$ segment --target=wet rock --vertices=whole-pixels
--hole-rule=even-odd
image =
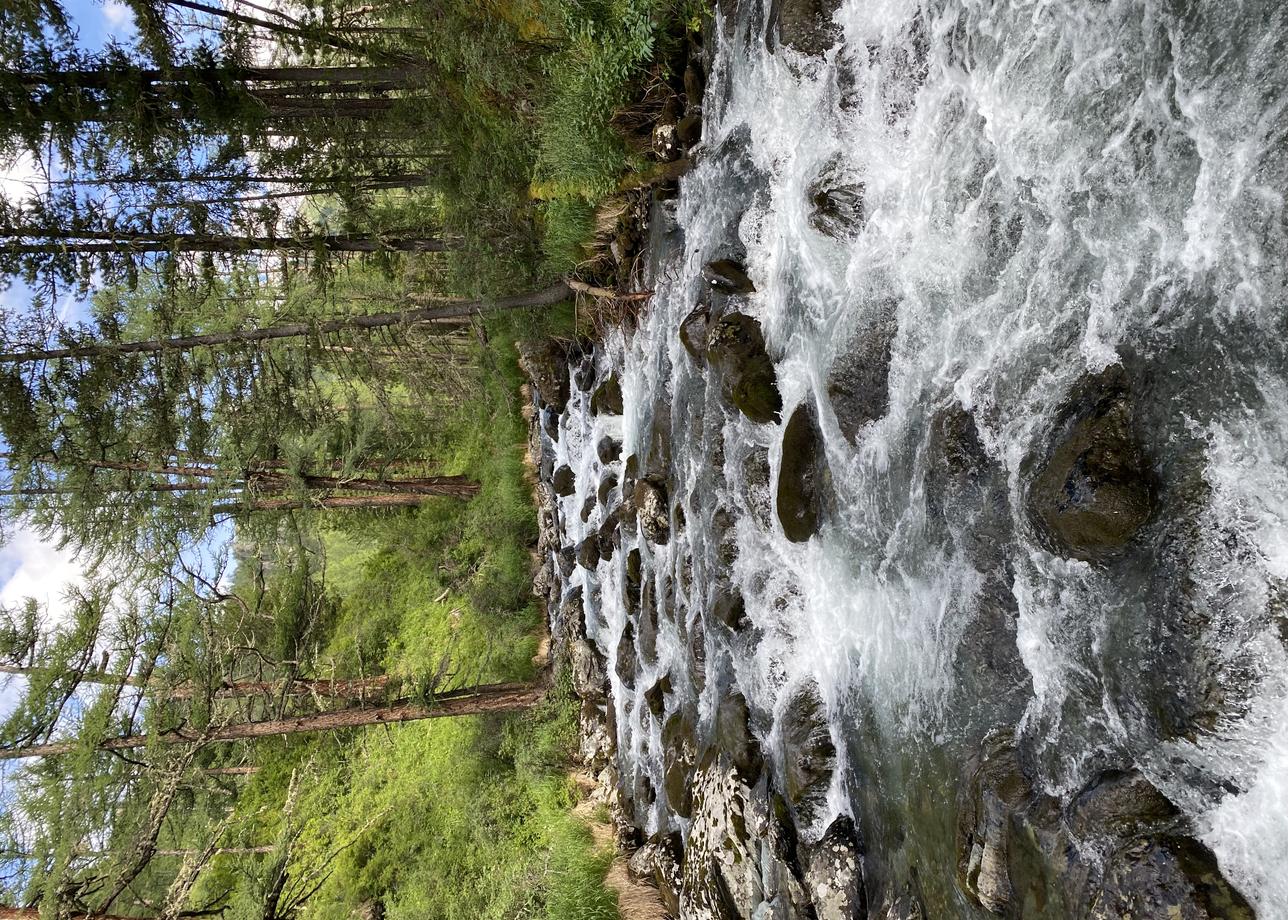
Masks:
[[[700,302],[682,321],[679,328],[679,337],[684,348],[699,365],[705,365],[706,359],[706,350],[709,331],[710,317],[710,309],[708,305]]]
[[[677,123],[675,130],[676,139],[682,148],[687,150],[697,145],[701,139],[702,121],[700,114],[693,113],[685,116]]]
[[[664,674],[646,691],[644,696],[646,704],[655,718],[661,721],[665,712],[665,697],[672,692],[672,684],[669,674]]]
[[[607,505],[613,489],[617,486],[618,478],[616,474],[612,472],[607,472],[601,479],[596,495],[598,502],[602,505]]]
[[[1090,901],[1089,920],[1119,920],[1123,918],[1165,917],[1173,920],[1254,920],[1255,913],[1244,897],[1225,880],[1219,871],[1214,853],[1200,842],[1188,837],[1168,836],[1134,845],[1114,858],[1101,885]]]
[[[641,533],[651,542],[657,545],[665,545],[670,538],[669,504],[664,487],[649,480],[642,479],[636,481],[634,488],[633,503],[638,519]]]
[[[592,495],[588,495],[583,503],[582,509],[579,514],[581,521],[584,523],[588,522],[596,506],[596,496]]]
[[[555,413],[562,413],[566,407],[570,394],[569,377],[566,352],[558,342],[550,339],[517,343],[520,366],[532,382],[541,398]]]
[[[868,916],[861,858],[862,851],[853,821],[847,816],[840,816],[834,820],[818,843],[808,848],[803,859],[805,866],[805,885],[819,920],[847,920]]]
[[[640,552],[638,548],[632,548],[627,555],[623,590],[624,594],[623,598],[626,611],[628,615],[637,615],[641,600],[641,563]]]
[[[1087,917],[1096,920],[1155,917],[1180,918],[1184,920],[1252,920],[1254,914],[1244,898],[1221,876],[1213,853],[1195,839],[1180,812],[1136,771],[1106,773],[1076,797],[1067,810],[1033,789],[1008,739],[991,740],[975,763],[958,820],[958,885],[978,905],[996,914],[1019,914],[1027,903],[1046,903],[1051,916]]]
[[[774,51],[777,44],[784,45],[802,54],[817,56],[823,55],[840,40],[841,31],[832,18],[840,5],[840,0],[771,0],[768,20],[767,39],[770,50]]]
[[[601,557],[597,535],[591,535],[576,545],[576,561],[584,569],[591,572],[595,571]]]
[[[542,482],[549,482],[553,476],[554,470],[554,457],[550,454],[546,454],[541,457],[539,469],[539,477]]]
[[[561,575],[565,579],[571,577],[577,562],[576,552],[574,548],[570,546],[565,546],[560,548],[556,557],[557,565]]]
[[[893,344],[897,329],[896,321],[891,317],[859,331],[835,359],[828,377],[827,391],[841,431],[853,443],[864,426],[884,416],[889,408],[888,380]]]
[[[777,422],[782,406],[774,365],[767,352],[760,324],[754,319],[742,313],[733,313],[722,317],[711,326],[707,344],[707,359],[720,375],[725,397],[748,418],[759,423]]]
[[[805,542],[816,533],[823,518],[827,494],[830,489],[830,476],[823,439],[811,407],[803,404],[796,408],[789,420],[784,433],[776,497],[777,513],[785,535],[793,542]]]
[[[699,620],[690,630],[688,645],[689,651],[689,663],[688,672],[696,692],[701,693],[705,687],[707,675],[707,650],[704,630]]]
[[[561,600],[558,608],[561,620],[564,625],[565,634],[573,638],[584,639],[586,634],[583,599],[583,592],[581,586],[576,586],[567,592]]]
[[[607,698],[607,676],[606,663],[594,644],[583,638],[571,644],[570,654],[571,672],[574,691],[580,699],[603,703]]]
[[[1127,544],[1152,515],[1156,502],[1154,476],[1148,459],[1134,429],[1132,411],[1124,376],[1118,368],[1090,382],[1082,399],[1086,407],[1073,413],[1033,483],[1028,499],[1030,514],[1057,550],[1082,560],[1096,560]]]
[[[672,508],[672,515],[675,531],[682,534],[685,530],[687,525],[687,520],[683,505],[677,501]]]
[[[874,915],[882,920],[926,920],[926,913],[917,897],[910,891],[903,891],[886,903],[884,911]]]
[[[836,763],[836,751],[826,719],[826,711],[816,684],[810,682],[799,686],[793,691],[780,718],[783,749],[783,792],[799,824],[808,823],[824,808]]]
[[[662,732],[662,743],[664,775],[664,787],[670,809],[682,818],[689,818],[692,813],[692,794],[691,781],[696,762],[696,743],[692,722],[684,712],[680,711],[672,714],[664,724]]]
[[[811,206],[809,220],[812,227],[821,234],[838,239],[853,239],[862,228],[865,217],[864,204],[865,186],[861,181],[845,174],[838,162],[829,164],[813,182],[807,192]]]
[[[596,447],[596,452],[599,459],[602,464],[607,465],[616,462],[620,457],[622,445],[620,441],[606,435],[599,440]]]
[[[718,707],[712,734],[705,757],[711,756],[717,753],[727,755],[732,765],[744,780],[751,784],[759,776],[763,763],[760,742],[750,728],[750,711],[743,694],[735,690],[723,696]]]
[[[559,415],[547,410],[542,412],[542,424],[545,431],[552,441],[558,442],[560,437]]]
[[[741,263],[727,258],[709,262],[702,270],[702,277],[712,289],[725,294],[748,294],[757,291]]]
[[[710,608],[710,615],[713,621],[720,623],[736,632],[741,631],[751,624],[747,616],[744,597],[737,587],[722,587],[721,586]]]
[[[572,495],[575,491],[575,475],[569,465],[562,465],[555,470],[550,482],[558,496],[566,497]]]
[[[634,689],[637,664],[635,644],[635,626],[628,620],[619,639],[616,651],[616,673],[623,686],[629,689]]]
[[[596,378],[596,370],[591,356],[586,356],[573,372],[572,379],[577,387],[584,392],[589,392],[593,386]]]
[[[591,399],[591,411],[597,415],[609,414],[620,415],[624,412],[623,396],[620,384],[616,374],[610,374],[596,389]]]
[[[692,110],[701,106],[705,81],[701,68],[693,63],[689,63],[686,68],[683,75],[683,83],[686,101],[688,109]]]
[[[611,561],[616,547],[620,545],[619,512],[615,509],[607,515],[601,523],[597,533],[597,538],[600,557],[606,561]]]

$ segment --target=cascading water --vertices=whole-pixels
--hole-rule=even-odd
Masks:
[[[835,40],[813,55],[773,40],[776,13],[749,5],[719,14],[699,151],[677,201],[654,206],[654,296],[633,333],[616,332],[594,354],[596,377],[617,376],[624,412],[590,411],[591,393],[575,389],[551,450],[575,472],[576,492],[560,501],[564,544],[594,540],[634,479],[666,481],[669,537],[664,544],[622,523],[614,554],[577,568],[588,639],[606,655],[622,783],[646,832],[691,831],[668,781],[668,721],[685,712],[698,738],[712,739],[723,701],[740,692],[771,787],[789,786],[799,699],[814,700],[835,749],[835,768],[816,808],[795,810],[802,840],[816,839],[838,814],[855,818],[872,916],[913,887],[928,917],[987,916],[958,884],[961,798],[971,760],[998,737],[1010,738],[1038,794],[1062,803],[1111,771],[1137,770],[1178,806],[1260,918],[1288,918],[1288,285],[1288,92],[1288,8],[1273,2],[846,0],[834,14]],[[1144,459],[1136,498],[1114,511],[1138,526],[1112,550],[1079,552],[1044,524],[1044,502],[1077,502],[1074,474],[1042,483],[1066,446],[1076,473],[1098,449],[1086,417],[1127,428]],[[780,420],[756,423],[732,406],[712,366],[687,352],[677,330],[700,300],[759,320],[782,397]],[[781,521],[784,428],[803,405],[822,435],[827,498],[815,533],[790,541]],[[756,290],[743,296],[713,293],[701,269],[721,257],[742,262]],[[847,396],[845,374],[870,391]],[[1117,454],[1093,462],[1131,467]]]

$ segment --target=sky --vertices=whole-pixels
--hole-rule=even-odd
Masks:
[[[20,527],[6,535],[0,547],[0,606],[17,606],[27,598],[34,598],[44,606],[51,621],[65,622],[67,610],[65,596],[68,588],[84,581],[84,568],[69,550],[61,550],[29,529]],[[116,0],[65,0],[64,5],[78,27],[82,45],[91,49],[101,48],[111,38],[127,43],[133,36],[133,19],[127,7]],[[10,200],[19,200],[30,195],[31,184],[41,182],[32,160],[24,155],[18,162],[0,165],[0,195]],[[21,282],[15,281],[9,288],[0,292],[0,303],[7,308],[20,308],[31,296]],[[76,319],[83,315],[83,305],[69,298],[59,305],[59,313],[65,319]],[[7,687],[0,691],[0,713],[9,710],[16,688]]]

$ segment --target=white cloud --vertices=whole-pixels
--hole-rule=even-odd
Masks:
[[[129,8],[118,0],[107,0],[103,6],[103,15],[110,30],[133,29],[134,21],[133,16]]]
[[[0,551],[0,572],[13,571],[0,589],[0,604],[11,606],[21,604],[26,598],[34,598],[47,611],[49,624],[67,622],[69,609],[65,597],[68,587],[84,583],[85,573],[81,564],[69,550],[61,550],[31,531],[18,527]]]

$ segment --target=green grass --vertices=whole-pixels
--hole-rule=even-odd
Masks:
[[[616,920],[615,896],[602,884],[610,855],[595,851],[588,829],[569,811],[575,802],[567,774],[577,739],[577,703],[565,674],[535,711],[515,717],[495,716],[437,720],[343,734],[263,743],[256,755],[262,771],[246,786],[239,808],[254,820],[248,838],[270,840],[281,830],[281,804],[293,770],[305,777],[294,819],[304,827],[292,855],[293,877],[321,881],[301,916],[313,920],[347,920],[366,903],[380,901],[389,920]],[[435,501],[410,512],[338,515],[324,535],[327,593],[338,599],[321,659],[343,674],[386,672],[415,682],[436,671],[445,652],[453,656],[457,682],[530,679],[540,612],[532,597],[529,546],[535,539],[535,513],[522,466],[527,428],[519,413],[520,377],[513,344],[519,337],[569,331],[571,311],[565,307],[537,314],[514,314],[489,320],[490,345],[479,356],[490,369],[480,391],[458,408],[443,439],[445,469],[471,472],[481,483],[480,495],[469,502]],[[253,886],[242,885],[230,917],[253,915]],[[212,887],[227,878],[218,871],[206,883]]]

